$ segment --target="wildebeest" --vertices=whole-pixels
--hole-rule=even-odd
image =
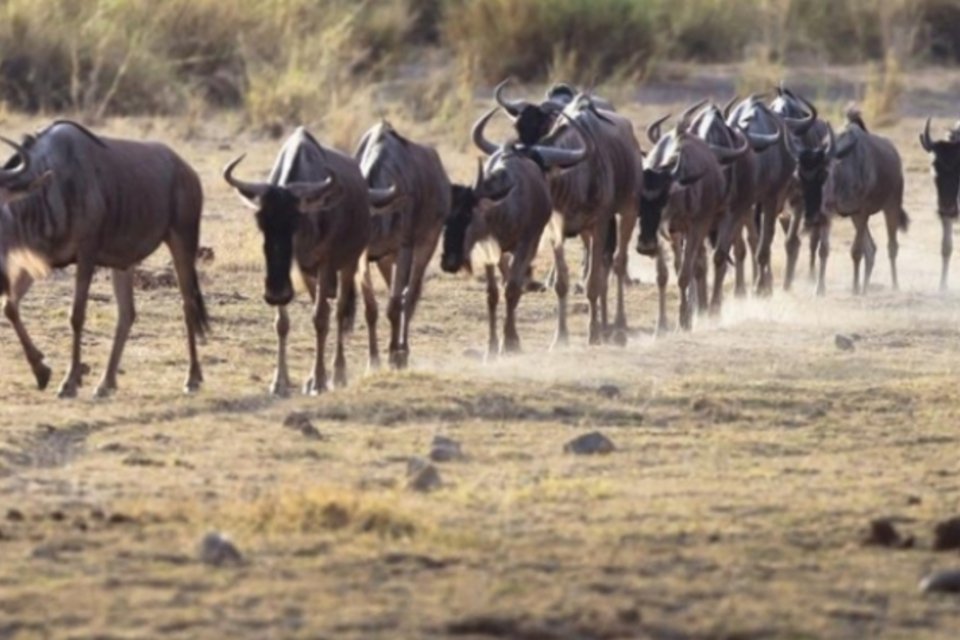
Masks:
[[[942,267],[940,285],[942,292],[947,289],[949,265],[953,248],[952,231],[954,223],[960,214],[958,207],[958,194],[960,194],[960,121],[950,130],[946,139],[933,140],[930,130],[931,121],[928,117],[923,131],[920,135],[920,142],[925,151],[933,156],[932,171],[937,192],[938,212],[942,227]]]
[[[439,156],[433,148],[416,144],[397,133],[389,123],[383,121],[372,128],[362,138],[356,156],[368,185],[373,188],[386,189],[395,188],[398,194],[394,205],[374,214],[367,260],[376,263],[390,290],[387,312],[391,327],[389,361],[392,368],[406,368],[409,354],[409,329],[421,294],[425,270],[435,251],[450,206],[451,192],[450,183]],[[378,342],[376,333],[377,307],[368,264],[363,266],[362,286],[369,336],[371,368],[379,366]]]
[[[771,265],[771,251],[778,216],[783,209],[789,194],[796,166],[796,162],[788,147],[790,136],[783,135],[780,142],[758,153],[756,165],[757,171],[755,183],[759,213],[759,245],[757,253],[759,275],[756,292],[761,295],[768,295],[772,292],[773,280]],[[726,121],[732,126],[736,126],[751,134],[770,135],[787,128],[795,135],[803,137],[817,119],[815,113],[803,118],[795,119],[773,113],[758,95],[753,95],[733,108]]]
[[[580,235],[588,239],[588,260],[587,295],[590,307],[589,343],[598,344],[608,329],[607,307],[607,283],[611,265],[617,277],[617,303],[613,327],[619,330],[618,341],[625,341],[626,318],[624,304],[624,289],[627,277],[628,242],[636,225],[640,184],[642,177],[642,154],[630,121],[617,113],[601,109],[587,96],[581,95],[567,104],[563,111],[586,133],[594,150],[588,161],[571,171],[550,178],[550,189],[554,209],[562,215],[564,237]],[[559,147],[577,146],[579,134],[564,123],[545,132],[544,126],[553,122],[541,107],[522,102],[523,107],[517,110],[517,103],[510,104],[501,94],[502,86],[498,87],[497,99],[509,113],[515,112],[514,125],[521,143],[529,145],[536,143]],[[558,255],[558,269],[567,269],[562,251]]]
[[[352,327],[356,309],[356,277],[359,261],[368,244],[371,225],[370,206],[387,206],[395,195],[395,189],[369,190],[357,163],[353,158],[323,146],[301,126],[285,142],[274,164],[267,182],[245,182],[234,178],[233,171],[245,156],[239,156],[224,168],[223,177],[256,212],[255,219],[264,239],[263,249],[266,263],[265,302],[277,308],[275,328],[278,336],[277,368],[271,387],[271,393],[285,395],[290,387],[286,357],[286,342],[289,331],[289,319],[286,306],[295,296],[290,272],[295,264],[303,278],[314,303],[313,320],[316,336],[316,352],[313,370],[304,387],[304,393],[319,394],[327,388],[324,352],[329,328],[330,300],[337,297],[337,345],[334,363],[334,386],[346,385],[345,339]]]
[[[781,117],[787,126],[786,131],[797,138],[796,146],[812,148],[820,144],[828,136],[828,124],[818,117],[817,111],[813,104],[780,84],[777,88],[777,95],[770,104],[770,110]],[[804,219],[802,194],[797,180],[793,179],[789,188],[787,199],[792,211],[786,230],[785,246],[787,258],[784,283],[784,290],[790,290],[793,282],[801,244],[800,233]],[[809,276],[812,282],[816,276],[815,264],[820,246],[821,227],[815,225],[806,227],[809,238]],[[808,119],[812,119],[808,126]]]
[[[648,137],[657,142],[645,159],[640,209],[640,234],[637,247],[638,253],[656,256],[659,299],[658,332],[667,328],[665,291],[668,278],[668,272],[659,239],[660,228],[665,225],[670,235],[681,239],[676,244],[682,253],[678,270],[678,281],[680,296],[680,325],[684,330],[692,327],[692,308],[689,301],[691,278],[696,275],[698,283],[705,283],[706,260],[698,260],[704,250],[704,241],[717,225],[727,205],[728,189],[722,165],[732,164],[749,152],[750,144],[744,137],[736,149],[714,146],[689,132],[686,114],[673,130],[661,137],[659,129],[665,117],[648,126]],[[707,296],[704,285],[699,294],[701,305]]]
[[[81,342],[90,285],[96,267],[110,267],[118,309],[118,320],[108,365],[94,393],[101,397],[116,391],[119,362],[135,316],[132,267],[153,253],[161,242],[166,243],[172,255],[184,308],[190,364],[185,386],[187,391],[197,391],[203,378],[194,340],[208,329],[208,319],[195,266],[203,197],[199,177],[186,162],[164,144],[102,137],[71,121],[57,121],[35,135],[28,135],[5,165],[0,184],[5,198],[20,196],[39,178],[47,174],[50,184],[34,196],[4,205],[0,218],[0,291],[5,297],[4,310],[17,335],[40,389],[47,387],[51,373],[20,319],[19,304],[35,277],[49,269],[76,265],[75,290],[70,319],[73,334],[70,366],[59,389],[59,397],[74,397],[82,381]]]
[[[797,174],[802,191],[806,221],[811,225],[821,224],[821,260],[817,294],[824,295],[826,256],[829,250],[829,222],[831,216],[851,217],[857,233],[851,250],[854,268],[853,290],[855,294],[867,291],[877,249],[868,228],[869,216],[883,210],[887,229],[892,286],[898,288],[896,261],[898,250],[897,232],[908,228],[909,218],[902,205],[904,185],[901,159],[894,145],[887,139],[867,132],[858,112],[852,109],[847,112],[847,124],[840,136],[835,136],[831,127],[826,140],[821,146],[796,148]],[[862,288],[860,281],[860,265],[866,257]]]
[[[444,271],[454,273],[465,267],[471,268],[471,255],[477,247],[482,249],[486,281],[489,322],[488,354],[519,351],[520,345],[515,316],[528,269],[537,252],[543,232],[553,215],[546,174],[561,172],[583,162],[593,152],[582,132],[576,129],[580,139],[580,148],[563,148],[515,143],[496,145],[485,139],[484,128],[499,107],[481,117],[473,127],[473,141],[488,157],[485,166],[479,159],[476,178],[471,186],[454,185],[452,189],[452,208],[445,225],[441,266]],[[504,296],[507,304],[502,349],[497,340],[496,316],[499,294],[496,278],[496,270],[501,254],[513,256],[505,278]],[[566,279],[558,276],[556,290],[560,305],[558,316],[558,339],[566,335]]]
[[[719,312],[722,303],[723,285],[730,249],[738,237],[742,243],[743,231],[751,221],[756,201],[756,152],[760,152],[780,141],[781,132],[768,135],[745,133],[727,124],[721,111],[717,106],[711,104],[695,117],[690,126],[690,131],[709,144],[719,148],[740,149],[746,140],[751,146],[725,168],[725,175],[728,189],[726,210],[718,222],[717,228],[712,234],[715,247],[714,256],[714,287],[710,303],[711,312]],[[736,251],[736,291],[740,296],[745,292],[744,271],[745,251]]]

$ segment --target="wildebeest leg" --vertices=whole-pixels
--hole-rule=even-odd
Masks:
[[[117,389],[117,374],[124,347],[136,317],[134,302],[134,287],[132,270],[126,270],[112,269],[112,282],[118,309],[118,316],[113,345],[106,370],[95,391],[95,397],[106,397]]]
[[[758,261],[759,245],[759,231],[757,225],[756,215],[749,215],[745,225],[747,238],[747,244],[750,250],[751,260],[751,282],[753,286],[759,281],[759,265]],[[757,205],[758,210],[760,205]]]
[[[347,384],[345,345],[352,328],[356,311],[357,300],[356,281],[356,265],[342,269],[339,273],[339,294],[337,300],[336,314],[337,328],[337,342],[334,363],[334,378],[333,383],[335,388],[344,388]]]
[[[600,344],[606,327],[604,323],[601,305],[609,273],[604,256],[604,249],[609,229],[607,224],[601,222],[594,225],[590,235],[589,254],[589,268],[587,283],[587,296],[590,309],[590,316],[588,334],[588,342],[592,345]]]
[[[398,253],[391,281],[389,302],[387,312],[391,327],[391,337],[389,345],[389,363],[392,369],[399,369],[405,366],[407,353],[402,353],[403,347],[402,342],[404,293],[409,284],[413,258],[413,246],[402,246]]]
[[[692,228],[688,233],[683,246],[683,250],[678,277],[678,283],[680,295],[680,325],[683,330],[689,331],[692,327],[693,312],[690,299],[690,287],[696,261],[701,251],[705,234],[696,228]]]
[[[276,308],[275,324],[274,324],[277,336],[277,365],[270,388],[270,393],[276,396],[287,396],[290,386],[286,354],[287,339],[290,327],[290,323],[286,305],[281,305]]]
[[[789,226],[786,233],[785,246],[787,260],[784,281],[784,291],[790,291],[794,280],[801,244],[799,233],[802,219],[802,215],[794,211],[789,220]]]
[[[19,302],[29,289],[33,281],[26,271],[21,271],[11,286],[11,290],[4,302],[4,312],[15,332],[34,375],[39,389],[44,390],[49,383],[51,375],[51,369],[43,363],[44,355],[34,344],[22,322],[19,312]]]
[[[895,206],[884,211],[888,242],[888,256],[890,264],[892,290],[899,291],[899,285],[897,269],[898,243],[898,233],[900,226],[901,217],[900,206]]]
[[[719,315],[722,307],[723,287],[728,263],[731,244],[739,237],[743,252],[737,256],[737,275],[740,286],[743,286],[743,260],[745,252],[742,239],[742,227],[744,216],[742,212],[728,211],[721,219],[718,226],[716,244],[713,251],[714,275],[714,285],[710,305],[710,315]],[[704,270],[707,264],[703,264]]]
[[[656,334],[661,335],[668,330],[668,323],[666,311],[666,289],[669,278],[669,271],[666,260],[663,254],[663,248],[661,247],[657,250],[656,261],[657,280],[658,294],[658,319],[656,327]]]
[[[869,228],[869,217],[865,217],[864,250],[865,264],[863,284],[861,291],[863,295],[867,295],[870,280],[875,262],[876,246]]]
[[[630,283],[628,270],[629,254],[629,246],[638,218],[638,205],[630,201],[624,208],[619,220],[616,252],[614,256],[613,269],[617,279],[617,304],[614,322],[615,335],[614,339],[617,344],[626,344],[626,337],[627,323],[625,309],[625,289]]]
[[[759,279],[757,285],[757,294],[763,296],[771,295],[773,284],[771,258],[771,250],[776,228],[778,210],[775,200],[771,199],[762,203],[761,235],[758,254],[758,261]]]
[[[562,238],[555,242],[553,249],[554,255],[554,272],[555,276],[554,287],[558,304],[558,321],[556,334],[550,349],[568,345],[567,310],[567,297],[569,289],[569,268],[565,260],[564,248]]]
[[[196,336],[204,333],[206,321],[206,315],[199,287],[199,281],[196,269],[197,238],[190,239],[186,234],[172,233],[168,241],[168,246],[172,256],[183,306],[185,324],[187,332],[189,367],[184,389],[188,393],[197,391],[203,381],[203,377],[196,346]]]
[[[307,381],[304,387],[304,393],[311,395],[318,395],[326,391],[327,387],[325,364],[325,345],[329,330],[329,325],[331,306],[329,301],[331,281],[337,282],[329,273],[320,272],[316,281],[316,291],[314,298],[313,320],[316,337],[316,349],[312,375]]]
[[[816,295],[820,297],[825,296],[825,279],[827,262],[830,250],[830,237],[831,223],[829,218],[817,225],[818,253],[820,259],[819,272],[816,290]]]
[[[952,231],[954,219],[947,217],[941,217],[942,231],[942,242],[941,247],[942,263],[942,267],[940,283],[940,290],[943,292],[947,291],[948,283],[949,266],[953,249],[952,235]]]
[[[697,302],[697,310],[699,315],[704,315],[708,312],[709,306],[707,275],[707,265],[706,248],[705,243],[701,243],[696,255],[696,259],[694,265],[694,280],[696,288]]]
[[[734,295],[738,298],[742,298],[746,296],[745,272],[745,267],[747,252],[747,246],[743,236],[742,228],[735,236],[733,243],[733,249],[735,261],[735,282]]]
[[[532,243],[532,246],[520,246],[514,254],[512,265],[505,284],[505,294],[506,310],[504,325],[504,337],[501,352],[506,353],[517,353],[521,350],[519,336],[516,325],[516,312],[522,293],[528,267],[532,262],[537,250],[537,243]]]
[[[401,340],[401,345],[397,355],[403,355],[402,360],[397,360],[397,369],[405,369],[408,365],[408,361],[410,349],[409,344],[409,336],[410,326],[418,305],[422,292],[424,275],[432,255],[432,251],[428,250],[419,253],[415,253],[413,265],[408,284],[403,295],[403,318]],[[529,270],[524,274],[525,280],[529,274]],[[432,242],[430,248],[436,245]]]
[[[497,281],[496,267],[489,264],[485,266],[485,272],[487,288],[488,328],[488,343],[486,356],[488,360],[497,356],[499,340],[497,336],[496,313],[499,297],[499,289]]]
[[[368,371],[377,371],[380,367],[379,347],[377,333],[378,307],[371,275],[371,265],[367,264],[364,270],[361,282],[361,291],[363,298],[366,325],[368,332]]]
[[[865,247],[866,217],[862,214],[857,214],[852,217],[852,221],[855,227],[855,236],[851,248],[851,255],[853,263],[853,292],[855,296],[861,293],[860,279],[860,269]]]
[[[817,224],[810,227],[809,232],[809,273],[808,277],[810,282],[816,282],[817,277],[816,264],[816,260],[820,243],[821,235],[821,225]]]
[[[72,331],[72,341],[71,364],[58,392],[59,398],[71,398],[76,396],[77,390],[82,383],[82,366],[81,362],[82,334],[85,322],[85,314],[91,282],[95,266],[91,260],[85,258],[78,261],[76,266],[75,289],[70,320]]]

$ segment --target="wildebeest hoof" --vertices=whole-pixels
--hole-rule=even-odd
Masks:
[[[583,284],[579,282],[576,282],[573,287],[573,291],[575,295],[582,295],[585,293],[585,289]]]
[[[504,354],[514,355],[512,354],[519,354],[521,350],[519,339],[513,340],[505,340],[502,346],[501,352]]]
[[[550,350],[555,350],[567,347],[569,342],[568,334],[564,333],[562,334],[558,334],[554,339],[550,347]]]
[[[52,372],[51,368],[41,362],[34,367],[34,373],[38,388],[41,391],[46,389],[52,376]]]
[[[619,347],[626,347],[628,339],[627,336],[627,332],[621,328],[617,328],[613,330],[610,340],[613,344]]]
[[[368,361],[367,372],[371,373],[379,371],[381,367],[381,362],[379,356],[371,356]]]
[[[275,396],[280,397],[286,397],[289,395],[290,387],[289,382],[276,380],[270,385],[270,393]]]
[[[188,394],[192,394],[198,392],[201,387],[202,380],[192,379],[188,379],[184,385],[184,393]]]
[[[335,370],[333,382],[334,388],[345,388],[347,385],[347,377],[345,368]]]
[[[304,384],[304,394],[314,396],[320,395],[327,391],[326,381],[321,378],[318,382],[313,376]]]
[[[78,386],[75,381],[68,379],[63,382],[60,387],[58,393],[58,398],[62,399],[75,398],[77,395],[77,388]]]
[[[407,368],[408,365],[409,349],[397,349],[390,352],[390,365],[393,370],[403,370]]]
[[[116,383],[100,382],[94,392],[94,397],[101,399],[107,398],[114,394],[117,389]]]

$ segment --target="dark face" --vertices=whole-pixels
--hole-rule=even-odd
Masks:
[[[817,222],[822,212],[823,198],[823,188],[828,175],[828,161],[825,153],[822,149],[802,150],[798,156],[797,176],[800,183],[804,207],[804,215],[807,223],[812,224]]]
[[[657,237],[664,209],[667,205],[672,187],[673,178],[669,170],[661,171],[649,169],[644,169],[643,188],[640,200],[640,231],[637,248],[638,252],[644,255],[651,255],[655,253],[657,248]]]
[[[934,143],[932,152],[933,158],[932,168],[938,197],[938,212],[941,217],[950,218],[958,218],[958,195],[960,195],[960,141],[941,141]]]
[[[473,216],[473,212],[478,202],[476,196],[471,188],[458,185],[453,185],[452,190],[452,209],[445,222],[443,240],[443,248],[441,258],[441,267],[444,272],[455,273],[462,269],[466,260],[464,253],[465,237]]]
[[[298,200],[286,190],[274,187],[268,190],[259,200],[260,207],[256,214],[257,223],[264,237],[263,247],[267,270],[264,299],[269,305],[276,306],[288,304],[293,299],[293,288],[290,276],[293,258],[293,239],[300,222],[301,213],[298,209]]]
[[[529,105],[524,107],[515,121],[515,126],[520,142],[525,145],[533,145],[539,142],[542,138],[548,134],[555,120],[554,114],[535,105]]]

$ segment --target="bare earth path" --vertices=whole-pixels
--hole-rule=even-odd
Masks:
[[[228,125],[210,124],[188,142],[163,121],[147,134],[172,141],[201,171],[208,197],[203,240],[217,255],[204,269],[204,288],[216,328],[202,351],[207,384],[196,398],[179,395],[184,355],[176,290],[162,286],[138,291],[139,317],[126,353],[118,397],[58,403],[51,392],[37,392],[10,328],[0,329],[0,638],[435,638],[955,638],[960,625],[960,599],[920,594],[917,581],[933,568],[960,568],[958,553],[931,551],[934,523],[960,513],[960,365],[960,294],[937,293],[940,238],[927,162],[915,139],[922,122],[912,115],[888,131],[905,155],[911,228],[901,244],[902,292],[890,292],[882,223],[871,224],[879,250],[873,288],[865,299],[850,296],[849,222],[836,223],[826,299],[816,300],[804,278],[790,295],[778,290],[771,300],[732,301],[721,321],[701,321],[692,333],[651,338],[656,306],[652,264],[635,256],[631,266],[643,283],[627,291],[632,336],[628,348],[585,348],[585,305],[576,297],[570,349],[547,354],[554,321],[553,293],[529,294],[519,306],[524,355],[484,366],[474,355],[486,339],[483,284],[432,271],[412,335],[412,372],[364,375],[362,320],[351,345],[351,387],[319,398],[274,399],[266,395],[275,349],[271,313],[261,301],[262,274],[253,221],[220,183],[217,172],[227,158],[249,149],[252,169],[269,167],[277,143],[245,136],[232,143]],[[56,274],[33,289],[23,315],[58,377],[67,358],[69,277]],[[426,495],[405,489],[407,457],[425,456],[436,433],[461,441],[466,458],[438,465],[444,486]],[[100,274],[89,316],[85,357],[98,376],[107,356],[115,316],[109,282]],[[241,566],[214,568],[197,561],[197,544],[206,531],[228,532],[246,558]],[[868,521],[892,516],[903,533],[916,536],[915,548],[898,551],[859,544]],[[313,343],[304,295],[294,310],[291,373],[305,375]],[[467,133],[428,130],[456,179],[467,179],[475,154],[451,143]],[[595,429],[610,437],[618,449],[607,456],[579,457],[562,453],[566,440]],[[323,436],[314,440],[281,424],[292,411],[304,412]],[[105,129],[140,136],[148,124],[116,120]],[[854,352],[835,348],[836,333],[857,336]],[[7,136],[37,123],[16,120],[2,125]],[[644,124],[660,107],[627,111]],[[160,273],[169,258],[158,254],[146,267]],[[777,236],[777,278],[782,276],[782,239]],[[538,273],[550,264],[543,251]]]

